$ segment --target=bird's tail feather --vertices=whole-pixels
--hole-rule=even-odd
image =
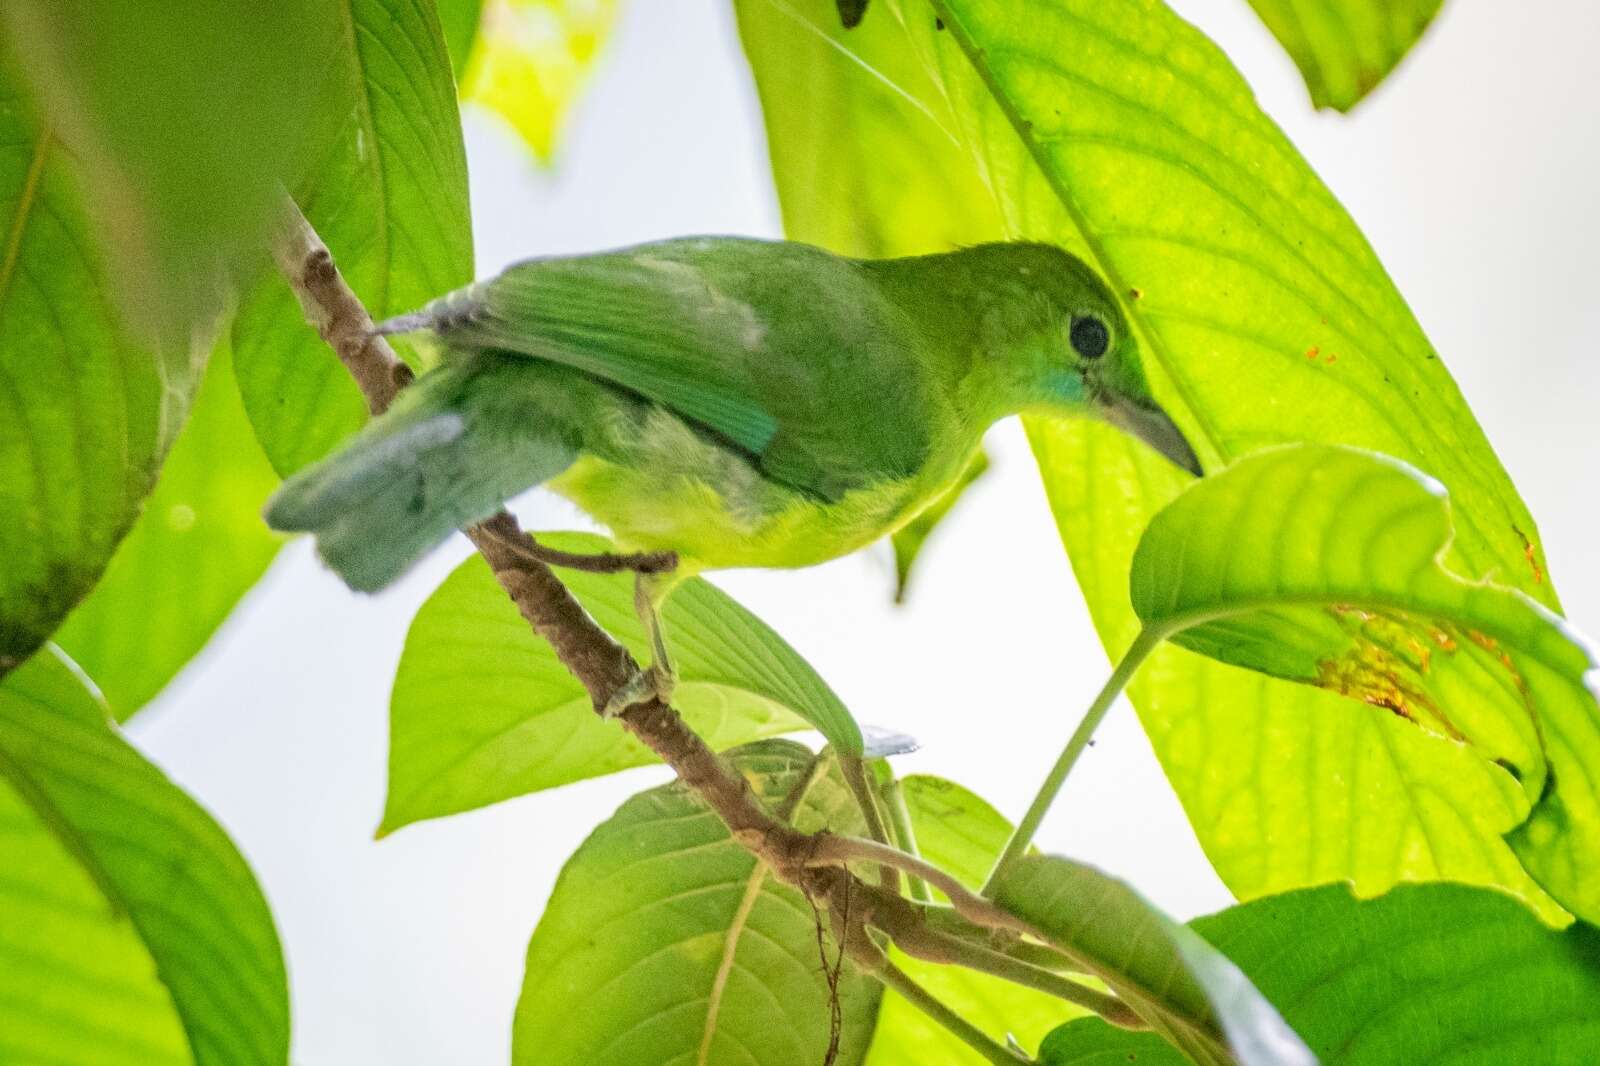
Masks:
[[[574,446],[558,432],[544,434],[488,416],[491,407],[472,394],[498,388],[491,375],[478,374],[471,366],[442,368],[424,376],[384,415],[374,420],[340,451],[290,478],[267,503],[265,519],[275,530],[314,532],[320,557],[354,589],[374,592],[393,582],[454,530],[490,516],[509,498],[562,472],[575,458]]]

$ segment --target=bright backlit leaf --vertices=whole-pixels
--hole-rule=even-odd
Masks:
[[[483,0],[438,0],[436,6],[443,36],[450,56],[453,73],[459,82],[477,41],[481,23]]]
[[[942,195],[951,180],[977,180],[1000,224],[978,236],[1051,240],[1084,257],[1111,280],[1141,341],[1152,386],[1210,467],[1270,444],[1308,440],[1348,444],[1396,456],[1441,479],[1455,502],[1458,528],[1448,564],[1458,574],[1494,577],[1556,606],[1535,527],[1448,374],[1352,220],[1267,116],[1225,55],[1162,4],[1134,0],[885,0],[871,4],[859,30],[826,33],[837,49],[806,33],[745,44],[761,86],[774,158],[827,160],[828,181],[778,169],[790,236],[831,244],[825,212],[871,213],[884,253],[928,251],[926,227],[878,205],[891,198],[920,203],[926,218],[971,217],[970,199]],[[1442,878],[1501,885],[1551,910],[1500,836],[1522,817],[1482,759],[1434,741],[1393,716],[1352,714],[1340,697],[1162,648],[1129,693],[1206,852],[1231,890],[1244,897],[1347,878],[1371,895],[1399,881]],[[1067,550],[1107,650],[1120,655],[1140,628],[1128,601],[1126,577],[1143,526],[1188,480],[1142,445],[1099,423],[1034,420],[1027,426]],[[856,145],[897,144],[933,126],[956,149],[929,149],[929,173],[880,169]],[[825,0],[787,0],[808,23],[827,28],[835,12]],[[802,121],[846,107],[856,124]],[[740,8],[747,23],[761,0]]]
[[[512,1034],[515,1066],[589,1066],[596,1063],[738,1063],[761,1066],[822,1062],[829,1040],[829,989],[818,942],[817,913],[797,890],[777,884],[692,792],[676,782],[638,794],[599,827],[566,863],[529,946],[526,976]],[[767,810],[808,832],[824,827],[856,835],[863,829],[857,807],[830,759],[819,768],[808,750],[793,742],[770,739],[732,753],[732,763]],[[845,963],[838,984],[841,1036],[836,1066],[860,1066],[872,1028],[881,986]]]
[[[1451,509],[1441,486],[1412,469],[1369,453],[1331,446],[1299,445],[1263,450],[1196,484],[1154,518],[1133,558],[1131,602],[1144,624],[1186,648],[1235,664],[1338,693],[1382,709],[1505,768],[1505,792],[1520,788],[1532,813],[1512,836],[1513,849],[1556,900],[1593,922],[1600,918],[1600,715],[1589,679],[1600,676],[1591,652],[1555,615],[1516,590],[1463,580],[1439,564],[1453,535]]]
[[[289,1053],[289,1004],[283,959],[268,908],[247,865],[215,821],[123,740],[86,682],[52,646],[0,682],[0,916],[0,1061],[20,1063],[94,1063],[98,1066],[282,1066]]]
[[[508,798],[657,761],[644,745],[596,714],[587,693],[528,626],[480,558],[465,561],[420,609],[409,632],[391,699],[390,783],[382,830],[390,831],[415,821],[473,809]],[[712,748],[723,749],[780,733],[815,727],[841,751],[860,754],[863,737],[848,711],[813,669],[771,629],[703,578],[691,578],[672,593],[661,614],[680,679],[672,703]],[[633,608],[633,576],[562,571],[560,576],[592,616],[643,662],[649,661],[649,642]],[[610,543],[593,535],[540,535],[540,542],[574,551],[607,551]]]
[[[1290,55],[1301,72],[1315,106],[1348,111],[1376,87],[1406,55],[1438,13],[1443,0],[1249,0],[1253,8]]]

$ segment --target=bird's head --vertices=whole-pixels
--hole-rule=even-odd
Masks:
[[[1027,378],[1029,389],[1024,409],[1041,413],[1089,414],[1101,418],[1138,437],[1180,467],[1200,477],[1202,471],[1195,454],[1176,424],[1154,399],[1146,379],[1140,346],[1119,304],[1100,276],[1082,261],[1052,244],[1013,243],[982,246],[993,257],[984,270],[1006,290],[990,307],[987,331],[997,343],[1001,331],[1010,338],[1003,358],[1018,362],[1013,371]]]

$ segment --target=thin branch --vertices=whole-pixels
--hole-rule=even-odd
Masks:
[[[810,851],[806,865],[841,865],[851,862],[866,862],[889,866],[917,876],[946,895],[957,913],[977,925],[1024,934],[1037,935],[1029,924],[969,890],[956,878],[927,861],[874,841],[828,834],[819,837]]]
[[[549,547],[538,542],[532,534],[523,533],[521,540],[514,539],[491,527],[479,526],[480,530],[498,538],[504,537],[502,543],[511,550],[522,553],[529,559],[549,566],[599,574],[630,572],[645,574],[668,573],[678,566],[678,555],[672,551],[629,553],[604,552],[588,553],[575,553]]]
[[[306,221],[297,207],[286,199],[281,235],[273,250],[277,263],[296,295],[307,318],[353,376],[373,415],[382,414],[398,394],[415,376],[383,337],[376,335],[371,316],[340,274],[325,244]]]
[[[1110,1023],[1124,1029],[1139,1030],[1148,1028],[1148,1024],[1120,1000],[1106,993],[976,942],[944,933],[918,922],[898,924],[886,929],[896,946],[912,957],[939,964],[960,966],[1043,992],[1092,1011]]]

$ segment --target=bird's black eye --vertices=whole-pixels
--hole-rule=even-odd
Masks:
[[[1084,315],[1075,318],[1071,324],[1069,337],[1071,345],[1081,357],[1093,359],[1102,356],[1109,347],[1110,333],[1104,322],[1094,315]]]

